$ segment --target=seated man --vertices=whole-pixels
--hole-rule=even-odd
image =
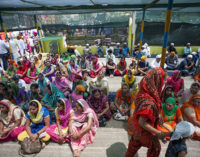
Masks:
[[[180,70],[183,76],[193,75],[196,70],[196,68],[194,62],[192,60],[193,56],[192,55],[188,55],[180,64],[179,66],[179,70]]]
[[[184,55],[183,56],[185,57],[190,54],[192,53],[191,44],[189,43],[188,42],[185,48],[184,46]]]
[[[108,54],[106,54],[106,62],[110,61],[108,60],[111,59],[112,59],[115,64],[115,55],[113,53],[112,49],[109,49],[108,52]]]
[[[162,54],[158,55],[157,54],[156,59],[153,60],[151,64],[151,68],[153,68],[160,67],[161,59],[161,55]],[[166,67],[166,64],[164,64],[164,67]]]
[[[175,46],[174,48],[174,43],[170,43],[170,45],[167,50],[169,52],[167,53],[175,52],[176,55],[177,53]]]
[[[140,75],[140,74],[142,75],[146,75],[146,73],[150,68],[149,63],[150,62],[146,61],[146,57],[144,56],[142,56],[141,59],[138,64],[138,73],[136,74]]]
[[[98,57],[103,57],[103,48],[101,44],[100,44],[97,48]]]
[[[171,53],[170,51],[170,55],[168,55],[166,59],[167,69],[172,70],[174,70],[178,68],[178,57],[173,50]]]
[[[122,50],[120,46],[120,43],[117,43],[114,49],[114,54],[116,57],[120,57],[122,52]]]
[[[79,63],[79,67],[83,73],[83,71],[88,71],[89,72],[91,68],[88,60],[86,60],[85,56],[81,56],[81,59]]]

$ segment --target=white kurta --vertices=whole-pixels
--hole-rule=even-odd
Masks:
[[[14,59],[14,60],[17,64],[18,59],[20,56],[19,52],[18,51],[18,45],[16,41],[14,40],[10,40],[9,42],[11,47]]]

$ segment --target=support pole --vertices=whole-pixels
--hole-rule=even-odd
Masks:
[[[132,21],[133,23],[132,19],[133,20],[131,16],[129,19],[129,23],[128,36],[128,45],[130,52],[131,50],[131,43],[132,29]]]
[[[135,37],[136,25],[136,21],[135,23],[136,19],[136,11],[133,12],[132,23],[132,28],[131,41],[131,47],[130,51],[131,53],[133,49],[135,44]]]
[[[145,11],[144,9],[143,11],[142,22],[141,26],[140,39],[139,44],[140,42],[139,50],[140,52],[142,45],[143,37],[144,25]]]
[[[165,60],[167,47],[168,37],[169,32],[170,28],[171,20],[172,10],[173,4],[173,0],[168,0],[168,6],[166,16],[165,29],[163,43],[162,52],[161,63],[161,67],[164,67]]]
[[[3,21],[3,19],[1,13],[0,14],[0,19],[1,27],[3,30],[7,39],[8,36],[7,35],[7,30]]]

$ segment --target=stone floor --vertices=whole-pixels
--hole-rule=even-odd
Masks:
[[[126,123],[121,121],[116,121],[112,119],[111,119],[105,128],[99,128],[95,139],[94,143],[87,146],[85,150],[83,151],[81,156],[84,157],[124,157],[126,151],[128,146],[129,137],[126,130]],[[49,142],[45,149],[44,149],[36,156],[39,157],[72,157],[72,152],[70,146],[67,144],[60,145],[56,143],[50,142]],[[15,157],[19,156],[18,154],[19,144],[16,142],[7,142],[9,143],[4,143],[0,144],[0,157]],[[200,157],[200,142],[198,141],[191,140],[187,141],[188,148],[188,152],[187,157]],[[116,91],[120,88],[121,84],[121,77],[117,77],[113,78],[108,78],[110,89],[110,91]],[[184,77],[185,87],[185,88],[189,88],[191,84],[194,81],[189,77]],[[138,153],[136,157],[145,157],[146,155],[147,149],[145,148],[141,148]],[[167,145],[168,144],[162,144],[162,150],[160,156],[160,157],[164,157],[166,151]],[[137,77],[137,81],[139,82],[140,81],[142,77]],[[128,64],[130,64],[130,59],[127,59]],[[152,59],[148,59],[148,61],[152,62]],[[105,59],[100,59],[100,61],[104,60]]]

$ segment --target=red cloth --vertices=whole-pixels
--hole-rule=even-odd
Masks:
[[[30,84],[30,78],[29,78],[26,76],[27,72],[27,68],[21,67],[23,68],[18,68],[17,72],[15,73],[17,74],[19,74],[24,75],[20,78],[22,79],[28,84]]]
[[[133,135],[130,141],[128,149],[126,155],[126,157],[133,157],[140,148],[141,146],[148,147],[148,152],[147,156],[150,157],[155,157],[159,156],[160,150],[160,146],[158,138],[152,134],[152,133],[145,130],[139,125],[139,118],[141,117],[146,118],[148,123],[153,127],[156,127],[158,123],[159,118],[159,114],[161,111],[161,100],[160,95],[164,80],[164,73],[161,67],[157,68],[154,68],[148,71],[146,75],[143,78],[140,83],[140,89],[138,93],[136,98],[135,105],[136,107],[134,112],[132,121],[133,123]]]
[[[117,68],[115,71],[115,75],[118,76],[124,76],[127,72],[127,71],[126,69],[122,75],[121,74]]]

